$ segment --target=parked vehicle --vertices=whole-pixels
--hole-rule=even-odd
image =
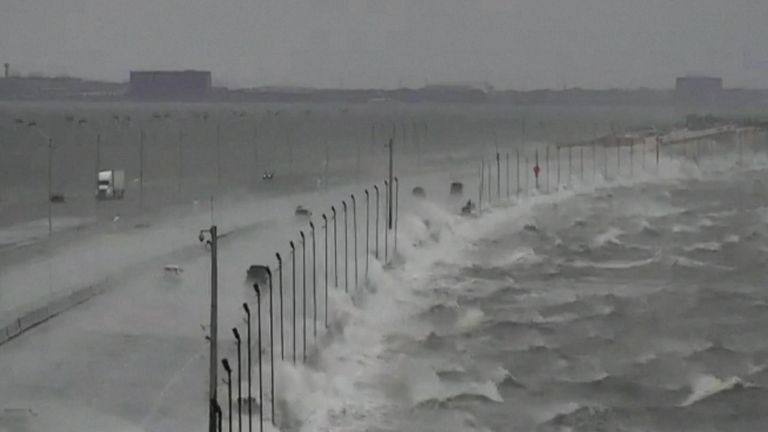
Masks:
[[[246,274],[246,279],[245,279],[247,287],[249,288],[256,284],[263,288],[268,286],[269,280],[269,271],[267,266],[255,264],[248,267]]]
[[[450,186],[450,195],[453,196],[461,196],[463,193],[463,183],[459,182],[452,182]]]
[[[125,174],[124,170],[103,170],[98,172],[97,189],[97,199],[101,200],[122,199],[125,191]]]
[[[295,212],[295,216],[301,218],[310,218],[312,214],[309,210],[300,205],[296,207]]]

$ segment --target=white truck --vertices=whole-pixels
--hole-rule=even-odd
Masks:
[[[125,191],[125,174],[124,170],[103,170],[98,172],[97,191],[97,199],[99,200],[122,199]]]

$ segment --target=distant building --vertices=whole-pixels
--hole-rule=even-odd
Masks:
[[[129,96],[139,98],[157,99],[170,98],[197,98],[205,96],[211,91],[212,83],[212,76],[210,71],[183,70],[185,71],[130,71]]]
[[[676,78],[675,99],[678,104],[709,109],[714,109],[722,95],[723,91],[723,79],[718,77],[694,76],[687,76]]]

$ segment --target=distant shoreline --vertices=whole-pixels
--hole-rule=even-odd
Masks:
[[[215,87],[204,96],[178,96],[134,97],[129,94],[128,84],[87,80],[75,78],[13,77],[0,80],[0,101],[9,102],[37,101],[42,102],[69,101],[98,102],[209,102],[242,103],[335,103],[367,104],[416,103],[474,104],[548,105],[638,106],[678,106],[708,110],[748,107],[768,109],[768,89],[725,89],[718,99],[704,106],[693,106],[676,101],[673,89],[618,89],[596,90],[573,88],[557,90],[497,90],[458,85],[436,85],[419,88],[381,89],[323,89],[300,87],[264,87],[245,89],[234,89]]]

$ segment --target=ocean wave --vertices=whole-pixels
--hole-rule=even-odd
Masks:
[[[733,390],[758,387],[753,384],[747,382],[738,377],[730,377],[722,380],[714,376],[708,375],[702,375],[695,378],[691,386],[691,393],[684,401],[680,403],[679,407],[687,407],[720,393]]]
[[[654,236],[658,236],[660,233],[659,229],[655,227],[647,220],[642,220],[640,223],[640,232],[644,234]]]
[[[515,265],[523,265],[536,264],[542,262],[543,258],[536,254],[532,247],[523,246],[515,249],[510,253],[494,260],[493,265],[497,267],[507,267]]]
[[[606,244],[617,245],[622,244],[618,237],[624,234],[624,231],[618,228],[610,227],[608,230],[596,236],[595,237],[592,242],[593,245],[599,247],[605,246]]]
[[[672,255],[665,258],[665,262],[669,265],[673,267],[701,268],[707,268],[721,270],[733,270],[732,267],[709,263],[689,258],[682,256]]]
[[[560,264],[562,265],[577,268],[591,268],[615,270],[627,269],[646,266],[652,264],[656,261],[655,257],[638,260],[622,260],[599,262],[579,260],[565,261]]]
[[[485,318],[485,314],[482,310],[475,308],[466,308],[460,315],[456,321],[456,325],[455,326],[457,330],[464,331],[471,330],[477,327],[482,323]]]
[[[699,228],[695,226],[686,225],[680,224],[677,224],[673,225],[672,230],[675,233],[694,233],[699,232]]]
[[[415,405],[421,405],[436,402],[446,402],[463,398],[478,398],[487,400],[493,402],[500,403],[504,401],[496,385],[490,380],[484,382],[466,381],[440,380],[435,374],[434,379],[421,379],[411,383],[410,392],[411,402]]]
[[[701,242],[695,243],[690,245],[683,248],[686,252],[694,252],[698,251],[709,252],[720,252],[722,245],[717,242]]]

